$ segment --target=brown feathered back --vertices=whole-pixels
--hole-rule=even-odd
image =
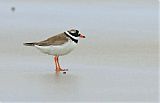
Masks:
[[[36,45],[43,46],[56,45],[61,45],[68,41],[68,39],[64,33],[60,33],[62,34],[59,34],[55,36],[49,38],[43,41],[37,42]]]
[[[24,45],[28,46],[32,46],[36,45],[43,46],[56,45],[61,45],[68,41],[68,36],[67,38],[66,34],[62,33],[60,34],[59,34],[55,36],[49,38],[45,40],[38,42],[28,43],[24,43]]]

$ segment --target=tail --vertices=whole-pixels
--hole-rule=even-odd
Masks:
[[[37,43],[22,43],[26,46],[33,46]]]

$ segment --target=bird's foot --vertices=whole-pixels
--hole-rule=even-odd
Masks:
[[[66,69],[56,68],[56,72],[64,71],[68,71],[68,69]]]
[[[60,71],[68,71],[68,69],[61,69],[60,67]]]

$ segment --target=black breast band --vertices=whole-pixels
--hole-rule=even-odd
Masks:
[[[78,40],[71,37],[65,32],[64,32],[66,35],[68,37],[73,41],[76,43],[78,43]]]

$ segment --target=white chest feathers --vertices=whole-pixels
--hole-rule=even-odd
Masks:
[[[57,56],[60,56],[65,55],[71,52],[77,45],[74,41],[70,40],[69,41],[61,45],[56,45],[44,46],[40,46],[36,45],[34,46],[42,52],[46,54]]]

